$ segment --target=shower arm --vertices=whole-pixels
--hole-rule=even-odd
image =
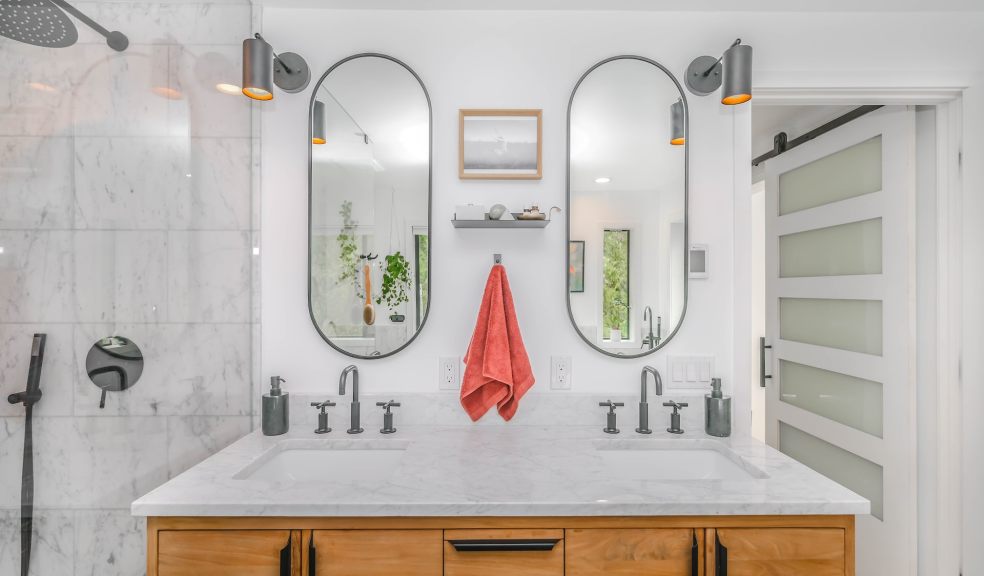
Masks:
[[[125,50],[129,43],[125,35],[119,32],[112,32],[108,30],[71,5],[65,0],[48,0],[53,4],[70,14],[107,39],[109,46],[115,50],[120,51]]]

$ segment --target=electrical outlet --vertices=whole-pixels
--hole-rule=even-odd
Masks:
[[[572,358],[569,356],[551,356],[551,389],[560,390],[570,390],[572,382]]]
[[[458,357],[441,357],[439,360],[439,389],[444,390],[458,390],[460,387],[459,381],[460,361]]]

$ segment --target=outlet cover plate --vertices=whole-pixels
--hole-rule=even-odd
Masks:
[[[568,356],[551,356],[551,389],[558,390],[570,390],[572,386],[572,357]]]
[[[460,389],[460,357],[441,357],[439,360],[439,390],[456,390]]]

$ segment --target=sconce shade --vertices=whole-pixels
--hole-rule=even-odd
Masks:
[[[670,144],[677,146],[686,144],[684,113],[684,107],[682,99],[679,99],[670,106],[671,121],[671,135]]]
[[[326,143],[326,128],[325,105],[322,101],[315,100],[312,117],[312,144],[321,145]]]
[[[726,105],[735,105],[744,103],[752,99],[752,47],[744,44],[737,44],[728,49],[723,56],[722,103]]]
[[[273,99],[273,49],[271,45],[260,38],[250,38],[243,41],[243,70],[242,93],[249,98],[266,101]]]

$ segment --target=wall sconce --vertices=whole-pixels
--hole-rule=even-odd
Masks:
[[[688,67],[685,79],[686,86],[691,93],[700,96],[705,96],[713,92],[723,85],[721,103],[727,105],[736,105],[752,100],[752,46],[741,44],[741,39],[737,39],[721,57],[716,59],[711,56],[701,56],[693,60]]]
[[[266,42],[260,34],[256,33],[253,37],[243,41],[243,74],[242,93],[249,98],[264,101],[273,99],[273,84],[288,93],[295,93],[305,90],[310,80],[310,70],[305,60],[299,54],[288,52],[277,55],[270,44]]]
[[[325,105],[322,101],[315,100],[312,118],[312,144],[318,145],[322,145],[326,143],[326,128]]]
[[[680,146],[686,143],[684,113],[684,106],[682,98],[671,104],[670,108],[671,124],[671,135],[670,144],[676,146]]]

